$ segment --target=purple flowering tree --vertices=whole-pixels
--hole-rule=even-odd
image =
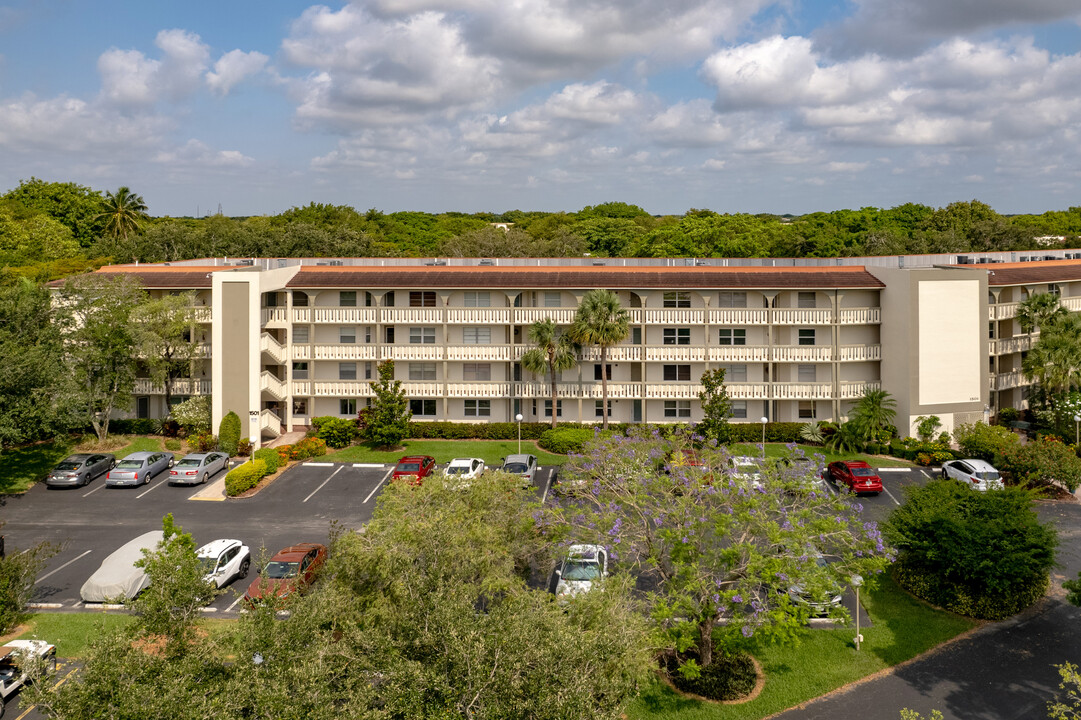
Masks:
[[[655,432],[639,431],[627,436],[599,436],[561,470],[561,498],[536,515],[543,532],[560,543],[593,542],[607,546],[614,562],[638,576],[640,587],[650,588],[652,615],[669,646],[682,653],[694,647],[702,667],[713,661],[715,636],[723,643],[764,633],[777,640],[791,637],[804,626],[810,609],[800,598],[815,600],[830,597],[849,584],[852,575],[879,572],[887,563],[889,553],[875,524],[862,521],[859,507],[849,496],[832,493],[817,481],[817,463],[805,461],[794,446],[785,460],[755,461],[755,471],[749,471],[744,458],[736,464],[726,450],[712,442],[693,448],[701,439],[682,432],[666,438]],[[837,605],[829,613],[844,620],[848,611]],[[699,665],[688,661],[684,671],[691,675]]]

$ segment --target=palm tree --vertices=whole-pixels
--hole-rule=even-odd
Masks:
[[[521,364],[529,372],[540,374],[548,372],[550,376],[551,388],[551,425],[554,430],[557,423],[557,390],[556,373],[574,367],[577,363],[575,344],[570,339],[550,317],[533,323],[528,330],[528,339],[534,346],[522,355]]]
[[[104,232],[116,240],[126,240],[128,235],[138,231],[140,221],[150,219],[146,212],[147,206],[141,196],[133,193],[127,186],[122,186],[114,193],[107,190],[103,202],[104,211],[95,217],[95,220],[105,220]]]
[[[1051,410],[1056,410],[1055,398],[1058,394],[1068,391],[1070,387],[1081,383],[1081,318],[1070,313],[1061,319],[1045,325],[1041,335],[1023,361],[1022,370],[1027,377],[1035,380],[1046,393]]]
[[[896,415],[896,402],[888,392],[880,389],[867,389],[862,397],[852,411],[852,420],[853,428],[862,436],[864,440],[873,442],[893,434],[893,422]]]
[[[588,291],[583,297],[576,314],[574,322],[568,333],[572,341],[581,345],[597,345],[600,349],[602,392],[602,404],[603,428],[608,429],[607,354],[608,347],[620,343],[630,334],[629,317],[627,312],[621,305],[617,295],[612,291],[598,288]]]
[[[1019,304],[1016,314],[1016,319],[1024,332],[1031,333],[1035,330],[1039,330],[1063,318],[1069,313],[1061,304],[1058,296],[1051,293],[1039,293],[1031,296]]]

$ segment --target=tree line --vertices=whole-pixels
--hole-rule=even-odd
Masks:
[[[447,213],[359,211],[353,207],[312,202],[272,216],[228,217],[221,214],[200,218],[150,216],[143,198],[126,187],[104,192],[70,182],[49,182],[31,177],[0,197],[0,265],[9,274],[58,277],[109,262],[162,262],[204,257],[298,256],[507,257],[525,256],[692,257],[833,257],[1035,249],[1059,242],[1039,238],[1064,237],[1069,245],[1081,234],[1081,206],[1038,214],[1005,216],[978,200],[955,202],[939,209],[911,202],[888,209],[869,207],[794,215],[723,213],[693,208],[682,214],[656,216],[633,204],[611,201],[572,212],[511,211],[500,213]]]

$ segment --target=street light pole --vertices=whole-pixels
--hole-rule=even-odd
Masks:
[[[768,422],[768,417],[764,416],[760,418],[760,422],[762,427],[762,436],[763,454],[764,458],[766,454],[765,448],[766,434],[766,426]]]
[[[521,423],[523,419],[523,414],[519,413],[515,415],[515,419],[518,425],[518,453],[521,454]]]
[[[855,590],[856,603],[854,609],[856,621],[856,635],[854,639],[856,651],[859,651],[860,645],[863,640],[860,630],[860,612],[859,591],[863,581],[863,577],[857,574],[852,576],[851,583]]]

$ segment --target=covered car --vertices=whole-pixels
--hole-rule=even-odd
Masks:
[[[135,562],[143,558],[142,549],[155,550],[164,538],[164,533],[160,530],[145,533],[128,542],[106,557],[97,571],[85,582],[80,590],[80,596],[84,602],[105,602],[117,599],[132,599],[150,584],[149,578],[143,569],[135,566]]]

